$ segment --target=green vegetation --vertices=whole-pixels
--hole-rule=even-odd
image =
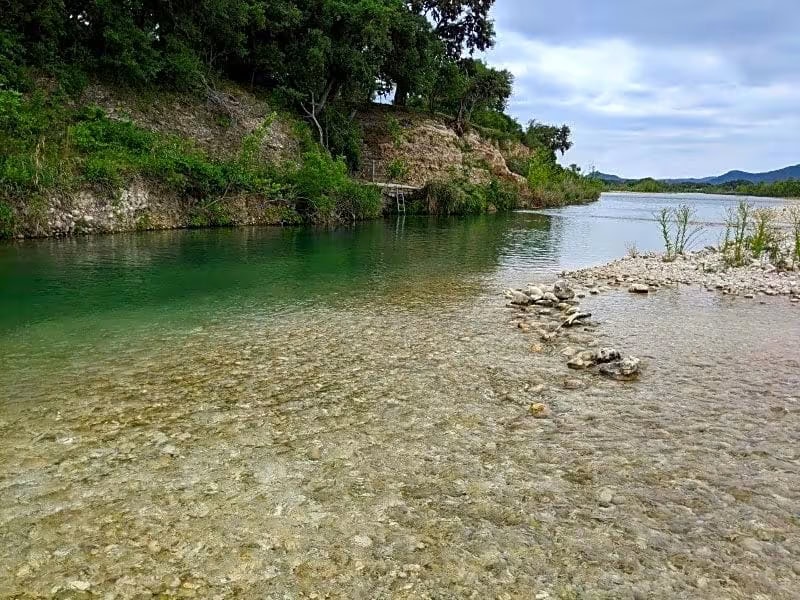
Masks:
[[[110,119],[98,108],[69,109],[56,98],[48,98],[39,94],[27,99],[17,92],[0,91],[0,144],[9,150],[0,159],[0,199],[26,197],[54,189],[71,190],[83,185],[98,186],[113,192],[133,177],[144,178],[195,201],[190,224],[195,227],[232,225],[233,221],[226,200],[239,194],[253,194],[292,206],[308,220],[322,223],[375,217],[380,214],[380,199],[377,190],[350,180],[344,159],[335,159],[317,146],[305,154],[299,168],[274,166],[259,159],[258,152],[273,116],[243,139],[239,153],[231,159],[212,158],[186,140],[143,129],[128,121]],[[0,220],[4,230],[10,227],[11,218],[0,210]]]
[[[14,214],[10,206],[0,200],[0,239],[9,238],[13,236],[14,232],[15,219]]]
[[[458,215],[478,214],[496,210],[500,211],[513,209],[516,205],[518,198],[518,191],[511,185],[502,182],[496,178],[485,184],[472,184],[464,178],[454,178],[445,182],[433,182],[429,184],[412,200],[410,211],[417,214]]]
[[[791,252],[796,263],[800,264],[800,206],[794,206],[789,209],[789,216],[791,232]]]
[[[407,165],[402,159],[396,158],[389,162],[387,169],[387,176],[390,181],[397,181],[403,179],[407,175],[409,170]]]
[[[729,209],[726,220],[726,228],[724,240],[721,249],[724,254],[726,263],[732,266],[740,266],[745,264],[747,247],[747,233],[750,226],[749,220],[752,210],[752,206],[745,201],[741,201],[736,208]]]
[[[743,200],[734,208],[729,209],[726,218],[726,230],[720,249],[727,265],[737,267],[746,265],[752,260],[760,260],[766,255],[775,266],[785,266],[793,262],[800,262],[800,208],[796,206],[790,207],[787,212],[789,229],[778,225],[779,215],[775,209],[766,208],[754,209],[752,205]]]
[[[394,116],[389,116],[387,119],[387,126],[392,142],[395,147],[400,147],[405,140],[403,128],[399,121]]]
[[[596,200],[604,189],[602,183],[591,174],[585,175],[580,172],[580,168],[565,169],[557,163],[554,151],[543,146],[535,149],[532,157],[527,164],[527,181],[531,192],[536,200],[544,206],[559,206],[570,203],[583,202]]]
[[[649,178],[640,180],[620,182],[604,182],[604,188],[608,191],[627,191],[647,193],[702,193],[740,195],[762,197],[800,198],[800,180],[789,180],[771,183],[753,183],[746,181],[735,181],[717,185],[698,183],[670,183]]]
[[[695,211],[685,203],[675,208],[663,208],[655,215],[657,220],[665,247],[666,259],[671,260],[689,250],[703,229],[701,225],[693,225],[693,220],[696,215]]]
[[[104,0],[25,0],[7,5],[0,28],[0,142],[6,151],[0,159],[0,201],[31,199],[50,191],[92,186],[115,193],[134,177],[154,181],[193,203],[192,224],[196,226],[231,224],[230,198],[257,194],[314,222],[359,219],[379,214],[377,191],[350,181],[349,175],[359,169],[362,133],[355,116],[359,107],[393,91],[395,104],[446,114],[460,134],[474,126],[500,142],[516,141],[553,156],[570,148],[569,130],[532,122],[526,130],[505,112],[514,81],[510,72],[491,68],[472,54],[494,45],[494,28],[488,14],[494,0],[202,0],[198,2],[108,2]],[[304,156],[299,169],[262,163],[259,152],[274,115],[243,140],[238,157],[211,156],[184,139],[143,129],[130,121],[106,116],[100,108],[82,107],[78,97],[91,78],[145,94],[167,90],[189,94],[215,105],[224,104],[221,82],[230,81],[268,93],[277,107],[302,117],[308,127],[302,130]],[[545,179],[534,176],[534,193],[557,204],[591,197],[596,192],[587,178],[554,165]],[[503,208],[509,201],[477,185],[473,204]],[[395,146],[404,142],[401,124],[391,117],[388,127]],[[220,127],[233,127],[236,117],[224,114],[216,119]],[[4,231],[13,220],[13,209],[0,211]],[[402,178],[404,164],[390,165],[391,177]],[[466,194],[467,186],[455,180],[451,185]]]

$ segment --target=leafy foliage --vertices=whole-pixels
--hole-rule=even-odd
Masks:
[[[196,222],[225,224],[224,199],[234,193],[253,193],[292,200],[309,220],[355,219],[380,212],[375,189],[354,184],[346,176],[360,167],[362,132],[355,118],[357,108],[380,94],[394,93],[395,102],[451,115],[460,133],[475,125],[499,141],[519,140],[538,151],[564,152],[571,146],[569,129],[532,123],[527,130],[504,112],[514,84],[510,71],[494,69],[472,55],[494,45],[494,29],[489,12],[495,0],[211,0],[156,2],[149,0],[22,0],[5,4],[0,29],[0,137],[5,152],[0,158],[0,194],[14,196],[59,186],[92,185],[117,188],[134,176],[153,179],[198,203]],[[216,102],[218,81],[228,79],[269,90],[308,122],[315,141],[306,140],[304,163],[296,173],[259,163],[254,152],[269,127],[266,123],[245,140],[239,158],[216,161],[182,139],[150,133],[126,121],[109,119],[98,111],[76,112],[64,96],[59,101],[31,92],[33,82],[41,73],[57,79],[59,94],[75,95],[87,84],[88,74],[138,89],[149,86],[187,91]],[[583,195],[584,180],[559,172],[556,164],[544,180],[549,194]],[[510,202],[500,188],[474,188],[464,196],[465,185],[458,185],[459,212],[472,204],[466,197],[483,197],[476,205],[504,205]]]
[[[408,167],[402,159],[396,158],[389,162],[387,169],[387,175],[390,181],[402,180],[408,173]]]
[[[572,143],[570,139],[571,133],[570,129],[566,124],[559,127],[540,123],[534,120],[530,122],[523,136],[522,142],[528,147],[537,150],[544,150],[554,155],[557,151],[564,155],[566,151],[572,147]]]
[[[0,239],[10,238],[14,235],[15,219],[12,208],[6,202],[0,202]]]
[[[362,185],[349,178],[347,164],[343,158],[335,159],[318,147],[306,153],[300,167],[279,169],[258,159],[258,152],[272,118],[267,119],[243,140],[239,153],[233,159],[221,160],[213,159],[187,141],[140,128],[132,122],[108,118],[101,109],[93,108],[72,111],[53,108],[45,98],[26,99],[16,92],[0,92],[0,141],[9,151],[0,158],[0,198],[21,198],[56,187],[67,189],[83,184],[102,186],[114,192],[134,177],[145,178],[181,194],[192,206],[191,226],[228,226],[233,222],[226,198],[239,193],[253,194],[286,204],[288,212],[279,219],[291,223],[296,210],[300,210],[308,221],[325,223],[373,217],[381,213],[381,198],[377,188]],[[3,217],[3,223],[13,223],[9,213]]]
[[[534,153],[528,164],[527,181],[534,198],[543,206],[557,206],[569,203],[593,201],[597,199],[603,190],[603,183],[592,175],[582,175],[578,169],[565,169],[558,164],[553,153],[541,149]]]
[[[350,221],[378,216],[382,207],[380,191],[376,187],[357,183],[348,177],[347,166],[343,159],[333,159],[326,153],[319,151],[306,153],[302,167],[289,177],[293,187],[293,192],[302,213],[307,215],[310,220],[321,223],[332,223],[338,221]]]
[[[458,215],[479,214],[492,210],[511,210],[516,207],[519,197],[518,191],[511,186],[493,178],[488,184],[473,184],[462,178],[454,178],[448,181],[431,182],[413,199],[411,207],[412,212],[426,214],[445,215]]]

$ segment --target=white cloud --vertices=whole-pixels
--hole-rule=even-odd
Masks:
[[[738,60],[744,49],[733,52],[729,46],[689,45],[684,39],[673,45],[648,45],[640,40],[595,36],[566,43],[526,36],[518,31],[504,30],[499,23],[497,47],[487,56],[490,63],[510,70],[516,77],[515,95],[510,104],[511,111],[523,122],[530,119],[571,124],[576,145],[564,161],[598,165],[599,169],[629,176],[694,176],[715,174],[734,168],[771,169],[800,161],[800,86],[792,75],[759,83],[751,77],[752,63],[744,70]]]

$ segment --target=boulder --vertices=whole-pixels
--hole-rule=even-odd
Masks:
[[[545,292],[543,296],[543,300],[547,301],[553,304],[554,305],[559,303],[560,299],[552,292]]]
[[[642,294],[648,294],[650,291],[650,286],[643,284],[634,284],[629,287],[629,292],[633,293]]]
[[[575,292],[571,289],[566,281],[562,280],[558,280],[554,285],[553,292],[558,300],[566,300],[571,299],[575,296]]]

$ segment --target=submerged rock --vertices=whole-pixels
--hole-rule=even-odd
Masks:
[[[598,495],[598,502],[600,506],[607,507],[611,506],[614,496],[613,491],[609,488],[603,488]]]
[[[633,356],[629,356],[624,359],[600,365],[600,373],[605,376],[614,379],[622,381],[629,381],[638,378],[641,362],[639,358]]]
[[[530,405],[529,410],[530,414],[535,418],[539,419],[543,419],[547,418],[551,416],[552,412],[548,406],[542,403],[534,403]]]
[[[506,293],[506,297],[510,299],[512,305],[513,304],[523,306],[530,304],[531,300],[529,296],[520,291],[516,290],[508,290]]]
[[[566,379],[563,383],[564,389],[569,390],[579,390],[583,388],[585,384],[581,380],[575,379]]]
[[[562,327],[570,327],[574,326],[578,322],[590,318],[593,314],[586,312],[577,312],[568,316],[562,323]]]

